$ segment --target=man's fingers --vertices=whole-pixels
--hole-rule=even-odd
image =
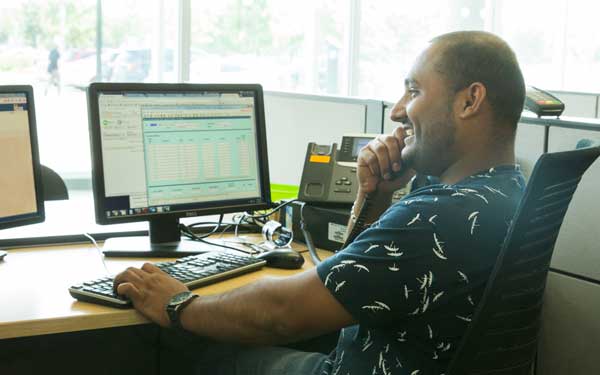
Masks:
[[[401,163],[401,152],[404,146],[403,140],[391,135],[384,135],[380,137],[380,141],[385,144],[387,149],[389,161],[389,167],[391,171],[395,173],[400,171],[402,166]]]
[[[398,177],[403,168],[401,157],[402,150],[404,147],[405,130],[401,127],[397,127],[394,131],[392,135],[381,135],[369,142],[360,152],[358,156],[358,177],[361,185],[361,189],[367,192],[375,191],[380,183],[385,182],[385,183],[392,182]]]
[[[146,272],[142,270],[132,267],[127,268],[127,269],[116,276],[113,283],[113,289],[116,291],[119,285],[123,283],[135,283],[139,284],[143,282],[143,280],[146,276]]]
[[[388,149],[386,144],[378,137],[369,144],[369,146],[374,152],[377,158],[378,165],[380,173],[380,177],[388,181],[391,177],[390,170],[390,162]]]
[[[371,148],[368,146],[361,150],[361,154],[358,161],[358,167],[367,167],[373,176],[380,176],[379,164],[377,158],[377,157]]]
[[[402,149],[403,146],[404,148],[404,139],[407,136],[406,131],[403,126],[397,126],[394,130],[392,134],[393,137],[396,138],[399,143]]]
[[[142,267],[140,268],[144,271],[148,273],[165,273],[162,270],[153,264],[149,263],[144,263]]]
[[[117,290],[116,289],[117,294],[128,297],[134,303],[143,299],[143,295],[141,291],[133,284],[129,282],[125,282],[118,285]]]

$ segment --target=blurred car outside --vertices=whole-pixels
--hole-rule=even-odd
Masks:
[[[150,49],[127,49],[120,52],[112,64],[112,75],[106,80],[110,82],[146,82],[152,79],[151,75],[152,67],[152,54]],[[165,49],[163,61],[163,81],[170,81],[174,80],[174,53],[173,49]]]
[[[59,70],[61,74],[61,84],[64,86],[80,89],[84,89],[91,83],[97,81],[105,81],[109,79],[112,74],[112,63],[118,55],[118,51],[114,50],[103,50],[101,57],[102,65],[102,75],[101,79],[97,79],[96,74],[96,53],[84,55],[83,57],[71,59],[59,64]]]

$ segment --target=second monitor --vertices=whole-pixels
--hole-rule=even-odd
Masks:
[[[131,84],[96,83],[88,88],[88,99],[90,131],[93,166],[92,170],[96,220],[99,224],[112,224],[136,221],[150,221],[149,237],[113,238],[105,242],[104,253],[110,255],[180,256],[198,252],[199,244],[180,241],[179,218],[263,209],[270,207],[270,193],[265,128],[263,95],[261,85]]]

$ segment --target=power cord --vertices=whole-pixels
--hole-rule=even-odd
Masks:
[[[245,213],[241,215],[239,219],[238,224],[235,229],[235,236],[237,237],[238,230],[238,226],[243,222],[247,222],[247,223],[261,227],[266,223],[265,219],[277,212],[282,208],[294,202],[299,201],[296,199],[292,199],[279,205],[265,213],[256,215],[250,215]],[[249,219],[253,220],[250,222],[247,220]]]
[[[251,218],[256,219],[266,218],[272,215],[276,212],[280,210],[282,208],[290,204],[298,201],[298,199],[292,199],[280,204],[274,208],[267,212],[263,214],[253,215],[245,215],[247,218]]]
[[[206,238],[215,233],[221,228],[223,221],[224,216],[225,215],[221,214],[217,223],[206,222],[202,222],[196,223],[189,225],[179,224],[179,227],[182,233],[187,236],[194,240],[198,240]],[[205,225],[208,224],[215,224],[215,227],[211,231],[206,233],[202,235],[198,235],[193,233],[192,229],[201,225]]]
[[[186,237],[192,240],[204,243],[209,245],[216,246],[240,252],[247,254],[252,252],[242,250],[242,249],[227,245],[209,241],[205,239],[209,236],[217,232],[222,225],[223,214],[221,214],[218,221],[215,226],[213,230],[205,234],[199,236],[192,231],[190,227],[183,224],[179,224],[180,232]]]
[[[97,243],[97,241],[88,233],[83,233],[83,235],[91,241],[95,248],[97,255],[99,256],[105,270],[106,271],[106,275],[111,277],[113,276],[111,272],[109,270],[105,262],[104,256],[102,253],[101,249]]]

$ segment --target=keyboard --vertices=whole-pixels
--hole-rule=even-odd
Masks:
[[[246,273],[259,270],[265,265],[267,261],[249,256],[226,251],[215,251],[181,258],[174,261],[153,263],[159,268],[186,285],[190,289],[200,286],[214,283]],[[126,308],[131,306],[131,301],[125,297],[116,294],[113,290],[113,277],[104,277],[95,280],[87,281],[69,288],[70,294],[77,300],[114,307]]]

